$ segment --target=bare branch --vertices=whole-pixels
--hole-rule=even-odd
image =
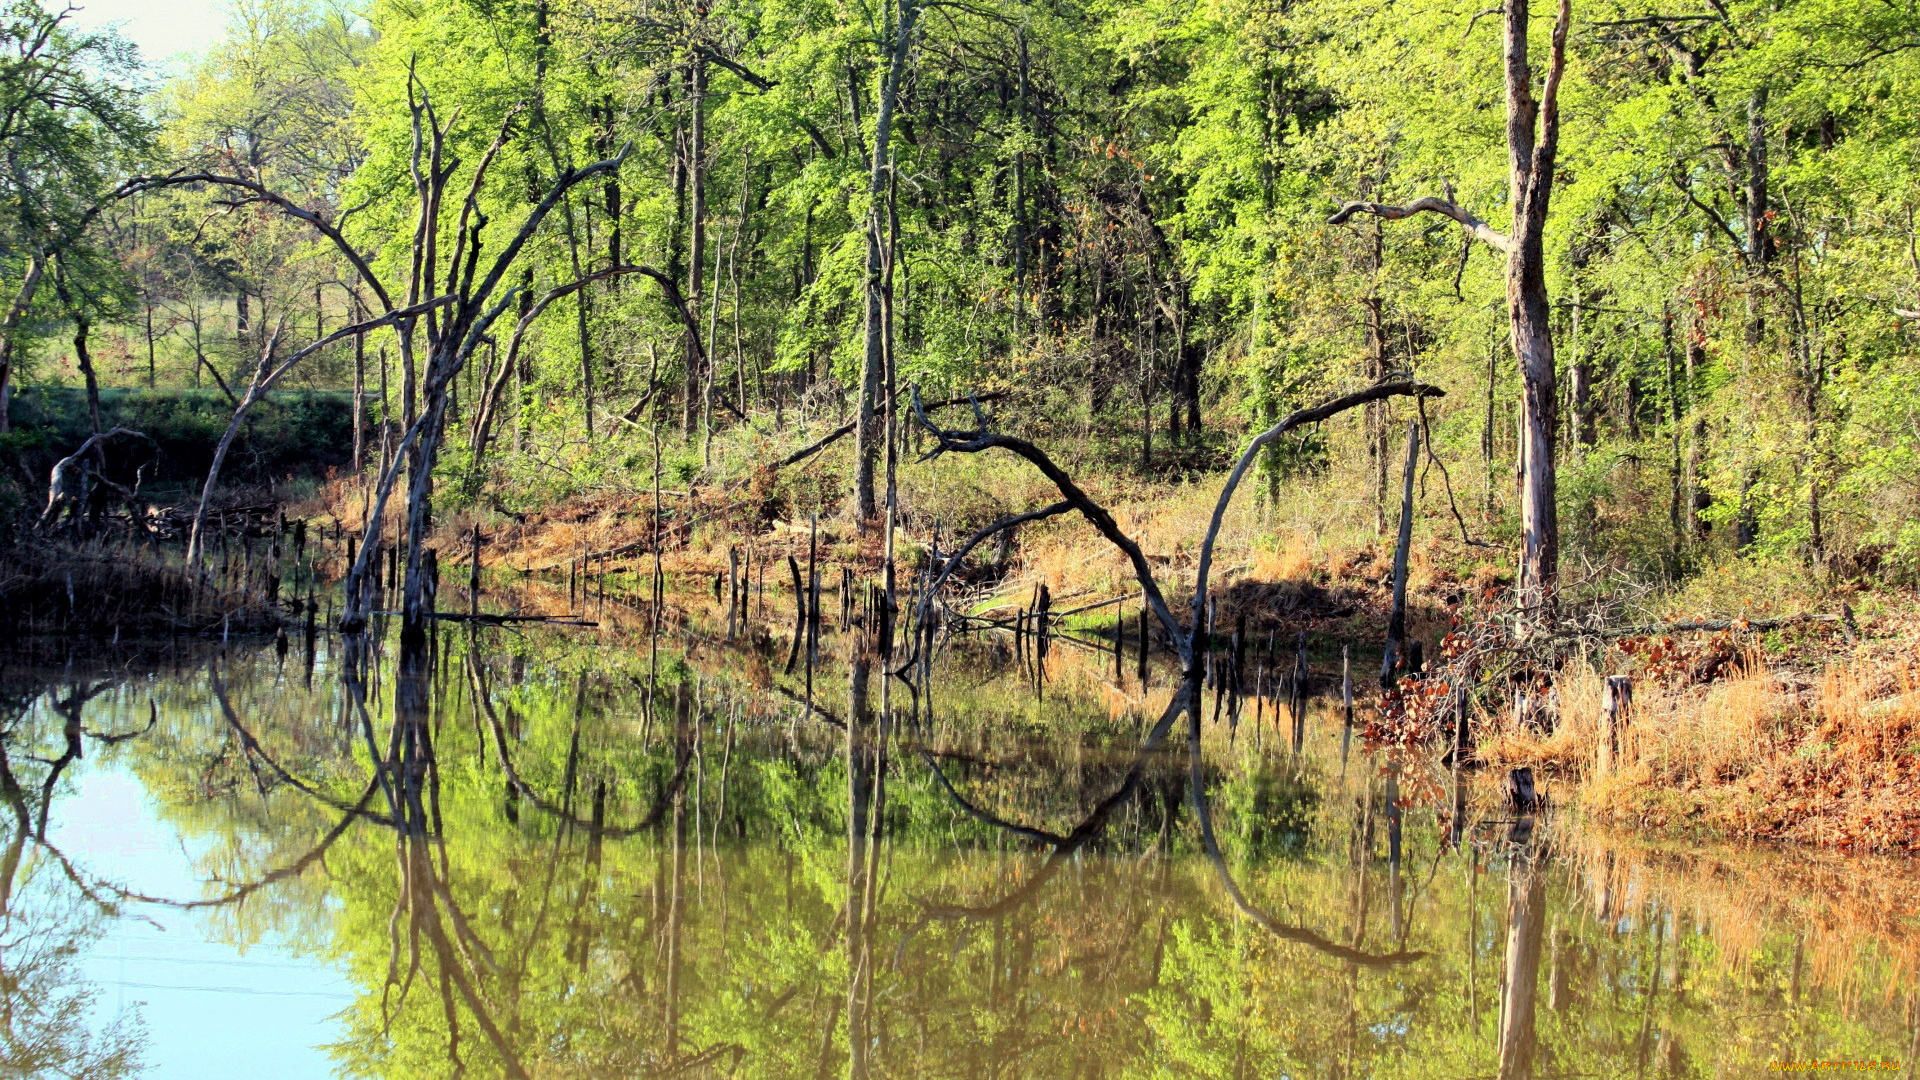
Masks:
[[[1439,197],[1427,196],[1402,206],[1356,201],[1345,203],[1327,220],[1330,225],[1343,225],[1357,213],[1369,213],[1386,220],[1401,220],[1425,211],[1440,214],[1458,222],[1469,236],[1478,239],[1503,252],[1511,251],[1511,240],[1454,202]]]
[[[939,441],[929,457],[945,452],[974,453],[996,448],[1008,449],[1036,466],[1059,490],[1068,504],[1080,511],[1095,528],[1126,555],[1142,588],[1146,601],[1178,649],[1183,661],[1190,660],[1191,644],[1189,637],[1174,619],[1141,548],[1119,528],[1111,513],[1093,500],[1042,450],[1028,441],[1010,436],[997,435],[985,430],[985,419],[975,403],[976,420],[983,426],[972,431],[948,431],[935,427],[928,417],[916,386],[913,395],[916,415],[924,427]]]
[[[288,198],[255,181],[239,177],[205,172],[134,178],[122,186],[115,197],[123,197],[147,190],[202,183],[233,187],[252,193],[255,200],[273,205],[288,215],[309,224],[334,244],[348,260],[357,274],[377,296],[384,308],[392,310],[393,302],[366,259],[344,236],[337,227],[318,212],[298,205]]]
[[[697,359],[704,369],[708,364],[708,355],[700,330],[698,318],[690,309],[675,280],[670,276],[655,268],[648,266],[637,266],[634,270],[655,280],[660,286],[668,301],[677,311],[688,334],[694,345]],[[751,425],[752,421],[736,404],[723,394],[716,393],[715,398],[740,420]]]
[[[1533,166],[1529,174],[1532,183],[1551,183],[1559,135],[1558,95],[1565,71],[1566,41],[1570,23],[1570,0],[1560,0],[1555,25],[1550,36],[1548,72],[1544,81],[1540,105],[1540,141],[1535,150]]]
[[[1246,448],[1223,486],[1200,549],[1196,569],[1192,614],[1195,637],[1204,624],[1209,578],[1215,545],[1229,504],[1240,482],[1262,448],[1295,428],[1322,421],[1352,408],[1393,396],[1435,397],[1444,396],[1444,391],[1432,385],[1410,381],[1378,384],[1307,409],[1297,410],[1252,440]],[[1190,640],[1182,656],[1190,662],[1194,649]]]
[[[595,282],[642,271],[646,268],[634,265],[621,265],[600,270],[550,290],[539,298],[518,321],[510,338],[504,362],[487,387],[473,424],[471,441],[475,466],[483,459],[499,399],[514,370],[525,335],[535,321],[552,303]]]
[[[1073,502],[1058,502],[1039,509],[1001,519],[978,530],[951,555],[946,557],[939,573],[924,591],[921,602],[921,611],[923,618],[927,609],[951,575],[957,570],[965,556],[976,546],[990,536],[1021,524],[1064,514],[1075,508]]]

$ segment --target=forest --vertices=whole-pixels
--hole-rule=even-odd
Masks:
[[[4,393],[84,383],[96,429],[99,387],[217,390],[229,403],[300,387],[353,393],[352,469],[380,470],[420,413],[439,411],[417,443],[438,475],[439,506],[518,513],[597,493],[737,482],[849,416],[855,442],[781,502],[871,520],[886,429],[908,437],[901,398],[1002,394],[1001,426],[1047,434],[1092,470],[1132,484],[1197,483],[1288,410],[1399,374],[1446,389],[1422,414],[1467,538],[1514,549],[1546,584],[1566,561],[1672,584],[1737,557],[1808,568],[1834,579],[1913,580],[1912,323],[1920,304],[1908,94],[1920,19],[1897,4],[1716,5],[1680,14],[1601,4],[1570,11],[1379,11],[1357,4],[988,7],[922,2],[857,10],[807,6],[241,5],[224,40],[183,74],[155,80],[123,43],[21,2],[7,12]],[[1350,527],[1389,531],[1402,408],[1384,402],[1261,455],[1273,492],[1310,483],[1343,493]],[[11,458],[36,447],[0,410]],[[965,512],[908,504],[912,520]]]
[[[0,0],[0,792],[13,817],[0,870],[0,945],[45,942],[21,896],[63,895],[65,933],[119,940],[122,903],[230,913],[189,935],[271,941],[343,964],[355,997],[330,1052],[344,1075],[686,1075],[1440,1075],[1544,1076],[1626,1065],[1713,1076],[1711,1012],[1685,998],[1687,956],[1741,1020],[1739,1062],[1920,1057],[1919,926],[1867,881],[1795,914],[1756,904],[1766,879],[1810,897],[1848,875],[1908,881],[1920,825],[1920,7],[1903,0],[1430,0],[232,0],[219,38],[170,60],[56,2]],[[97,775],[144,790],[208,893],[175,902],[92,870],[59,839]],[[82,1021],[94,991],[67,988],[20,1007],[51,1025],[39,1042],[0,1022],[0,1073],[132,1076],[139,1047]],[[658,1017],[520,1022],[568,996],[536,959]],[[791,985],[764,1008],[738,962]],[[1294,1005],[1265,966],[1306,958]],[[981,968],[983,987],[938,968],[934,946]],[[1030,976],[1077,1005],[1023,1006]],[[547,861],[538,915],[515,907]]]

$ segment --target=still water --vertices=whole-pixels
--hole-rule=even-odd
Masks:
[[[1220,856],[1210,857],[1195,806],[1185,731],[1152,756],[1135,752],[1169,697],[1164,678],[1063,640],[1038,672],[1002,640],[963,637],[908,682],[829,635],[812,666],[780,635],[454,627],[438,637],[418,724],[393,722],[404,689],[385,644],[355,665],[336,639],[288,648],[172,642],[118,657],[54,645],[1,671],[0,1076],[302,1077],[1735,1077],[1802,1060],[1899,1063],[1874,1075],[1915,1076],[1920,874],[1909,862],[1709,845],[1656,844],[1588,829],[1563,812],[1517,821],[1471,776],[1460,787],[1425,756],[1389,762],[1348,737],[1338,709],[1311,703],[1297,752],[1285,708],[1254,701],[1207,716],[1198,771]]]

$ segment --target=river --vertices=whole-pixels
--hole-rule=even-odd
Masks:
[[[1915,1076],[1920,874],[1908,861],[1610,835],[1563,809],[1516,818],[1491,778],[1443,772],[1428,752],[1389,759],[1357,741],[1332,695],[1310,699],[1297,748],[1284,702],[1203,703],[1198,773],[1219,855],[1210,857],[1195,806],[1188,732],[1136,752],[1169,697],[1169,674],[1060,638],[1040,664],[1004,635],[963,634],[903,678],[829,627],[811,664],[786,629],[448,626],[437,636],[420,717],[394,722],[403,687],[385,639],[359,655],[325,634],[311,644],[159,642],[131,650],[46,642],[0,670],[6,845],[0,865],[0,1075],[189,1078],[440,1077],[1735,1077],[1805,1060],[1898,1063],[1876,1075]]]

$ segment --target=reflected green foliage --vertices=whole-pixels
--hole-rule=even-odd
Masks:
[[[1531,1075],[1714,1076],[1808,1055],[1899,1060],[1913,1033],[1902,985],[1920,935],[1909,910],[1873,916],[1872,890],[1797,886],[1777,858],[1626,852],[1557,821],[1523,841],[1498,819],[1469,828],[1455,846],[1427,806],[1403,808],[1398,862],[1379,769],[1313,722],[1304,758],[1242,732],[1208,734],[1208,783],[1244,914],[1199,848],[1179,760],[1149,766],[1139,792],[1090,846],[1050,871],[1045,847],[963,811],[928,769],[924,748],[968,801],[992,814],[1064,834],[1120,781],[1136,729],[1071,687],[1075,658],[1058,658],[1044,708],[1078,737],[1038,743],[996,714],[1032,686],[1004,679],[977,696],[969,688],[992,656],[952,653],[937,670],[931,697],[828,656],[812,671],[816,707],[805,706],[805,665],[784,676],[780,641],[763,654],[701,639],[631,651],[531,633],[498,639],[441,635],[425,721],[433,766],[415,773],[424,816],[395,818],[371,766],[404,791],[407,767],[389,751],[397,675],[385,658],[343,683],[345,651],[239,653],[96,694],[85,708],[86,731],[137,731],[152,699],[153,730],[97,749],[137,775],[196,851],[207,891],[220,933],[243,942],[273,931],[348,972],[359,997],[339,1018],[334,1054],[342,1076],[1344,1076],[1451,1077],[1494,1074],[1515,956],[1531,956]],[[19,762],[59,755],[61,688],[24,707],[6,742],[31,813],[44,767]],[[105,910],[68,907],[52,924],[17,923],[41,945],[85,928]],[[113,898],[112,870],[69,852],[77,883]],[[1782,902],[1737,899],[1740,881],[1759,881]],[[1855,878],[1912,870],[1862,862]]]

